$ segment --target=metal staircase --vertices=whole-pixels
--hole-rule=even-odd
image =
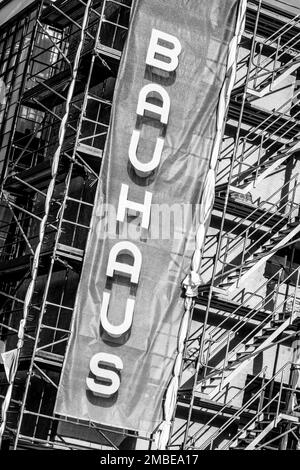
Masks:
[[[292,139],[273,154],[267,155],[267,158],[262,162],[258,162],[256,166],[254,164],[254,168],[250,165],[250,170],[247,170],[239,174],[237,179],[233,181],[230,186],[232,190],[240,192],[245,193],[257,186],[260,182],[266,178],[271,174],[287,160],[293,154],[300,149],[300,134],[297,134],[295,138]],[[242,162],[245,164],[245,161]]]
[[[253,126],[245,133],[224,153],[223,158],[227,156],[231,152],[236,153],[234,161],[229,185],[230,190],[244,194],[256,187],[276,170],[284,165],[288,159],[294,155],[300,148],[300,129],[298,117],[300,117],[299,104],[299,92],[297,91],[294,96],[282,105],[275,111],[271,113],[267,113],[245,104],[244,111],[251,116],[256,115],[257,120],[259,120],[258,124]],[[227,188],[228,183],[223,180],[228,177],[226,169],[219,173],[216,189],[216,193],[223,191]]]
[[[271,235],[269,239],[265,244],[258,248],[258,250],[252,253],[253,245],[248,249],[243,250],[242,257],[242,262],[240,266],[232,268],[230,271],[227,271],[225,281],[218,283],[219,279],[216,277],[216,282],[219,287],[226,288],[228,292],[232,292],[237,287],[239,282],[243,281],[263,263],[267,261],[273,254],[288,243],[300,230],[300,225],[298,219],[289,223],[282,229],[278,231],[275,235]]]
[[[224,231],[222,245],[217,257],[219,271],[215,275],[212,284],[214,289],[223,294],[228,295],[233,293],[243,281],[278,251],[292,241],[300,231],[299,216],[299,206],[295,201],[295,195],[299,186],[297,175],[271,195],[267,200],[262,202],[257,206],[249,204],[244,207],[244,212],[249,211],[240,221],[235,221],[231,230]],[[233,206],[227,215],[238,215],[238,210]],[[200,287],[199,292],[207,291],[209,284],[205,284]],[[278,217],[279,213],[283,216]]]
[[[298,69],[299,65],[300,27],[300,15],[293,17],[265,39],[261,36],[262,30],[262,25],[258,23],[259,13],[263,14],[261,9],[264,5],[260,3],[254,28],[255,40],[248,55],[244,60],[249,60],[251,67],[249,75],[249,85],[246,89],[247,93],[255,97],[260,98],[273,91],[277,88],[281,81],[293,73]],[[243,89],[243,83],[244,75],[237,82],[233,94],[237,96]]]
[[[280,83],[286,78],[296,71],[300,66],[300,55],[298,55],[289,62],[283,66],[279,67],[271,72],[268,77],[263,79],[263,80],[255,89],[247,88],[247,93],[251,94],[258,98],[262,98],[269,93],[273,92],[273,90],[277,88]]]
[[[237,70],[237,79],[232,95],[228,116],[232,126],[238,128],[232,148],[235,161],[231,178],[230,185],[235,191],[239,191],[245,194],[282,165],[295,152],[299,150],[299,92],[295,90],[294,95],[284,103],[277,106],[274,99],[275,110],[267,111],[261,99],[285,87],[284,80],[299,73],[300,59],[300,15],[295,16],[287,15],[287,22],[282,22],[276,9],[272,10],[269,6],[260,1],[256,2],[251,0],[248,5],[248,12],[246,20],[246,29],[242,44],[245,48],[249,47],[249,52],[241,58]],[[226,184],[226,172],[219,174],[219,189]],[[270,14],[274,23],[274,29],[270,24]],[[251,36],[247,36],[249,30],[253,32]],[[254,156],[258,147],[258,157]]]
[[[294,416],[281,413],[272,419],[269,413],[265,415],[261,414],[257,420],[241,432],[236,440],[230,444],[230,449],[239,450],[253,450],[258,447],[262,440],[266,438],[271,432],[277,431],[277,437],[272,436],[272,439],[266,444],[263,447],[269,450],[278,450],[277,446],[271,446],[272,443],[277,440],[281,435],[280,430],[278,430],[279,425],[284,421],[296,424],[294,428],[296,430],[300,426],[299,418]]]

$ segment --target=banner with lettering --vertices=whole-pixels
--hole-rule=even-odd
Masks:
[[[163,400],[172,376],[177,350],[179,331],[185,309],[181,283],[190,271],[191,261],[195,249],[198,209],[209,210],[205,199],[208,194],[212,201],[213,184],[205,185],[217,134],[217,123],[220,95],[228,76],[228,62],[229,46],[235,33],[239,1],[233,0],[137,0],[133,10],[130,28],[117,79],[109,133],[98,186],[91,228],[75,308],[71,336],[64,364],[55,411],[61,415],[148,434],[153,432],[163,420]]]

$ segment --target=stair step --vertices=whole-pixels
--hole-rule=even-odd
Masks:
[[[243,352],[237,352],[236,354],[237,358],[241,358],[245,356],[248,356],[249,354],[249,352],[245,351]]]
[[[268,339],[270,335],[263,335],[261,336],[256,338],[254,343],[255,347],[256,345],[260,345],[262,343],[267,339]]]
[[[260,434],[262,431],[262,429],[257,429],[255,428],[251,430],[248,430],[248,433],[251,434],[251,433],[254,434]]]
[[[271,327],[265,328],[264,327],[262,331],[263,335],[266,334],[268,335],[276,331],[277,329],[277,327],[275,326]]]
[[[277,236],[274,238],[270,239],[268,243],[263,246],[265,247],[262,247],[262,251],[264,252],[269,251],[278,243],[284,239],[287,234],[281,234]]]
[[[239,444],[244,443],[248,445],[249,444],[253,441],[253,438],[243,438],[241,439]]]
[[[290,232],[292,228],[293,227],[288,227],[288,228],[281,230],[280,231],[280,235],[286,234],[290,233]]]
[[[278,327],[282,325],[287,318],[285,318],[281,320],[273,320],[271,321],[271,325],[278,328]]]
[[[211,390],[215,389],[217,385],[215,383],[214,385],[210,384],[207,384],[202,386],[202,390]]]
[[[222,376],[222,374],[218,375],[216,375],[212,377],[208,380],[210,380],[210,383],[217,382],[221,380]]]

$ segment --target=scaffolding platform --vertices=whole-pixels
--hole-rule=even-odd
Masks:
[[[32,256],[33,255],[28,254],[15,258],[0,264],[0,279],[10,282],[18,280],[25,276],[26,273],[30,271]],[[78,272],[81,270],[83,257],[83,250],[65,245],[59,243],[57,254],[58,259],[64,260]],[[47,251],[41,252],[41,258],[39,266],[39,275],[46,274],[49,270],[51,259],[53,252],[48,249]],[[58,271],[64,269],[64,265],[63,262],[55,262],[54,271]]]
[[[225,406],[221,403],[216,402],[215,400],[211,400],[201,396],[197,396],[194,400],[193,411],[193,415],[197,421],[197,414],[199,422],[203,416],[203,409],[207,411],[211,411],[215,413],[220,413],[220,419],[227,419],[227,418],[235,415],[239,409],[239,407],[233,405]],[[186,414],[189,408],[191,402],[191,398],[189,394],[180,392],[178,395],[178,412]],[[255,411],[247,409],[237,418],[238,420],[242,419],[247,421],[255,416]]]
[[[265,320],[268,314],[263,310],[259,309],[255,310],[253,308],[243,305],[239,302],[219,297],[214,295],[211,300],[210,305],[211,308],[224,313],[234,314],[237,317],[248,317],[250,312],[253,312],[252,320],[256,322]],[[204,295],[198,295],[195,302],[195,309],[193,317],[196,321],[203,317],[200,313],[198,306],[206,307],[208,303],[208,299],[207,295],[203,294]]]
[[[275,31],[278,31],[284,29],[285,25],[294,19],[294,15],[286,10],[278,8],[271,4],[263,3],[262,8],[260,12],[257,30],[257,35],[266,38],[271,38]],[[257,19],[257,13],[259,6],[259,0],[249,0],[247,5],[247,9],[245,31],[253,35],[253,30],[254,32]],[[294,37],[300,34],[300,29],[299,25],[289,28],[286,33],[282,35],[282,39],[281,46],[287,43],[291,43]],[[300,43],[292,45],[296,51],[300,51]]]
[[[288,221],[288,217],[278,212],[271,212],[265,209],[258,207],[253,204],[244,202],[241,200],[236,201],[229,197],[226,209],[226,215],[232,216],[252,222],[259,220],[260,225],[272,228],[274,225],[278,230],[286,225]],[[225,201],[223,197],[219,194],[225,189],[227,185],[217,187],[218,193],[215,198],[214,206],[214,210],[217,210],[223,213]]]
[[[43,162],[27,170],[21,171],[8,177],[5,181],[4,186],[5,190],[10,192],[15,195],[24,196],[24,194],[28,195],[34,192],[36,187],[40,191],[45,189],[48,185],[51,178],[51,174],[52,162],[49,158]],[[59,183],[63,182],[66,176],[67,172],[67,161],[61,162],[59,166],[57,175],[56,182]],[[27,186],[26,183],[29,185],[31,186]]]
[[[256,108],[248,103],[246,103],[241,114],[241,102],[231,100],[228,113],[228,117],[238,122],[241,116],[243,123],[254,128],[258,128],[261,133],[262,129],[270,134],[275,134],[279,137],[284,136],[285,139],[294,139],[300,132],[300,124],[299,120],[285,114],[280,113],[276,111],[272,112]]]
[[[26,91],[23,95],[22,100],[22,105],[41,111],[50,110],[64,102],[67,95],[67,86],[71,79],[71,70],[67,69],[40,83]],[[91,87],[110,77],[116,77],[120,58],[119,54],[114,54],[110,51],[106,50],[102,47],[101,52],[95,61],[94,73],[91,79]],[[74,93],[75,96],[83,92],[85,88],[89,70],[87,63],[91,60],[91,56],[94,54],[93,49],[85,52],[80,63]]]
[[[41,15],[41,21],[44,23],[54,27],[62,29],[66,27],[70,24],[70,20],[77,21],[81,19],[84,13],[86,7],[84,2],[79,3],[68,0],[57,0],[54,5],[53,2],[46,8]],[[104,0],[97,0],[93,2],[93,7],[94,9],[102,5]]]

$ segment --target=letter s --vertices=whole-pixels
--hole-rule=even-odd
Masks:
[[[95,395],[101,397],[107,398],[111,397],[115,393],[116,393],[120,386],[120,379],[118,373],[115,371],[107,369],[100,366],[112,366],[119,371],[123,369],[123,363],[121,359],[117,356],[111,354],[103,353],[97,353],[91,358],[90,363],[90,369],[91,373],[96,377],[94,378],[86,377],[86,384],[89,390]],[[97,383],[96,379],[100,380],[103,382],[107,382],[107,386],[106,384]]]

